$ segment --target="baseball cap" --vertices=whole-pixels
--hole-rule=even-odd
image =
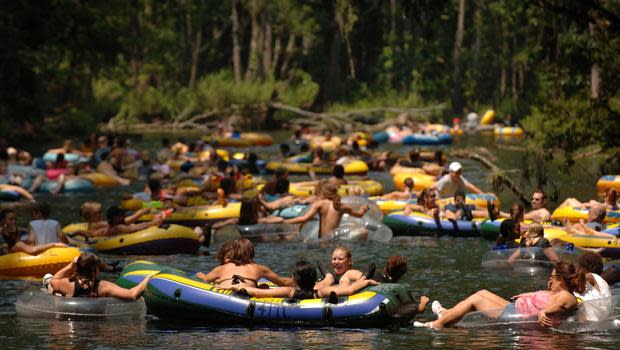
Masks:
[[[451,162],[449,166],[449,170],[452,172],[456,172],[462,169],[462,167],[461,163],[457,162]]]

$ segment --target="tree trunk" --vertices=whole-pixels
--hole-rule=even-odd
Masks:
[[[273,53],[271,65],[271,71],[269,72],[270,76],[274,77],[275,78],[276,69],[278,64],[281,51],[281,36],[278,32],[275,36],[275,40]]]
[[[525,91],[525,76],[526,64],[522,62],[519,65],[519,91],[520,95],[524,95]]]
[[[143,61],[142,50],[138,43],[134,43],[131,50],[132,51],[130,64],[131,76],[130,85],[137,90],[139,77]],[[135,38],[140,38],[142,35],[140,21],[140,17],[139,10],[137,9],[132,15],[130,20],[131,24],[132,31]]]
[[[231,16],[232,26],[233,56],[232,58],[235,81],[238,85],[241,80],[241,71],[242,71],[240,55],[239,32],[239,19],[237,9],[237,0],[232,0],[232,11]]]
[[[189,89],[193,89],[197,78],[197,73],[200,54],[202,43],[202,29],[198,29],[196,34],[196,38],[193,44],[192,53],[192,60],[190,76],[189,83],[188,85]]]
[[[603,81],[602,74],[602,67],[596,62],[594,62],[591,67],[591,87],[590,98],[595,100],[599,98],[602,85]],[[593,49],[597,46],[596,37],[598,30],[594,23],[589,23],[589,30]]]
[[[457,28],[455,36],[453,55],[453,80],[452,102],[453,112],[459,114],[463,112],[463,101],[461,81],[461,76],[460,57],[464,33],[465,0],[459,0],[459,4]]]
[[[285,50],[285,57],[282,65],[280,71],[280,78],[282,78],[286,76],[288,68],[288,66],[293,55],[295,47],[295,43],[296,37],[294,33],[291,33]]]
[[[250,11],[251,17],[251,30],[250,49],[248,57],[248,61],[246,69],[245,78],[247,80],[253,80],[258,64],[258,54],[257,49],[258,49],[259,25],[256,11],[252,10]]]
[[[473,47],[473,58],[472,67],[474,74],[474,78],[477,82],[479,75],[479,65],[481,45],[482,30],[481,9],[481,4],[478,0],[473,3],[475,7],[474,12],[474,19],[473,19],[475,30],[475,37]]]
[[[272,71],[271,67],[272,63],[272,29],[271,22],[267,14],[265,12],[264,16],[263,33],[264,33],[263,38],[263,50],[262,57],[263,71],[265,76],[270,76]]]

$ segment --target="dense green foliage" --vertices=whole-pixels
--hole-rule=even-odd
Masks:
[[[531,132],[539,144],[573,150],[585,144],[598,143],[606,147],[618,145],[620,102],[620,63],[617,57],[620,47],[620,9],[614,0],[573,1],[569,0],[388,0],[170,0],[102,1],[58,0],[46,1],[2,1],[0,26],[4,34],[0,70],[3,85],[0,94],[0,128],[2,135],[35,134],[53,126],[65,132],[80,133],[108,120],[135,122],[182,121],[207,112],[226,117],[235,114],[258,119],[257,109],[267,115],[269,101],[317,111],[376,106],[413,107],[439,102],[449,102],[445,120],[468,111],[495,108],[500,116],[511,114]],[[601,83],[593,94],[593,77]]]

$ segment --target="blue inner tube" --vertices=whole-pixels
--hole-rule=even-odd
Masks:
[[[448,144],[452,143],[452,136],[448,134],[436,134],[438,135],[430,134],[413,134],[403,137],[403,144],[410,145],[435,145]]]
[[[472,221],[457,220],[453,222],[448,220],[440,219],[438,223],[434,219],[424,215],[417,215],[413,212],[411,215],[397,214],[389,214],[383,217],[383,223],[387,226],[391,228],[395,236],[429,236],[444,235],[467,237],[479,235],[478,227],[481,222],[476,220]]]
[[[388,141],[389,139],[389,135],[387,132],[383,131],[379,132],[377,132],[373,134],[372,135],[372,140],[378,143],[384,143]]]
[[[65,193],[69,193],[90,192],[94,191],[94,187],[92,183],[85,179],[79,178],[74,179],[69,179],[65,182],[61,192]],[[52,192],[56,187],[59,183],[57,181],[53,181],[45,180],[41,185],[38,190],[38,192],[47,193]],[[22,185],[25,188],[29,188],[32,184],[33,180],[34,179],[30,178],[25,180]]]
[[[88,158],[80,156],[76,154],[72,153],[65,153],[64,156],[66,161],[71,164],[75,163],[79,161],[88,161]],[[52,153],[48,152],[44,154],[43,159],[46,162],[54,163],[57,159],[57,153]]]

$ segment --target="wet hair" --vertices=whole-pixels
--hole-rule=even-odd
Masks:
[[[117,219],[121,218],[122,217],[124,221],[124,219],[126,212],[127,211],[119,206],[115,205],[108,208],[106,212],[106,217],[109,222],[112,223]]]
[[[335,246],[332,253],[338,250],[345,252],[345,256],[350,259],[352,258],[352,254],[350,249],[347,247],[343,245],[339,245]]]
[[[148,187],[151,192],[152,195],[159,196],[159,192],[160,192],[162,187],[161,182],[159,179],[152,178],[148,180]]]
[[[283,167],[280,167],[275,170],[274,174],[276,178],[281,178],[287,174],[287,169]]]
[[[163,138],[162,141],[162,146],[165,147],[169,147],[170,144],[170,140],[167,138]]]
[[[415,162],[419,161],[420,157],[420,153],[419,150],[415,149],[414,149],[410,151],[408,155],[410,160],[415,163]]]
[[[57,164],[63,162],[65,159],[64,153],[58,153],[56,157],[55,163]]]
[[[434,159],[439,165],[443,165],[444,164],[443,151],[439,150],[434,153]]]
[[[238,266],[252,263],[255,255],[255,251],[254,246],[250,240],[246,238],[242,237],[234,241],[232,253],[229,260]]]
[[[583,271],[578,271],[576,267],[570,263],[562,261],[554,264],[554,269],[556,273],[562,280],[570,293],[576,292],[582,294],[585,290],[585,276]]]
[[[578,267],[588,273],[594,273],[600,275],[603,271],[603,263],[602,259],[600,255],[596,253],[588,251],[586,251],[578,258]]]
[[[607,212],[605,207],[601,205],[595,205],[590,208],[590,212],[594,215],[594,221],[601,221],[601,222],[605,219]]]
[[[286,143],[281,143],[279,147],[281,152],[284,153],[288,153],[290,150],[290,146]]]
[[[241,203],[238,224],[241,225],[254,225],[258,223],[259,215],[259,206],[260,204],[257,197],[253,198],[244,198]]]
[[[305,152],[309,151],[310,147],[309,147],[308,143],[304,142],[300,145],[300,150],[301,152]]]
[[[396,255],[397,256],[390,256],[388,259],[386,264],[384,268],[384,273],[389,279],[391,283],[395,283],[401,279],[403,275],[407,272],[408,268],[407,262],[405,257]]]
[[[216,164],[218,171],[223,172],[225,171],[228,166],[228,162],[222,159],[219,159]]]
[[[40,201],[42,202],[38,202],[33,206],[32,211],[33,213],[37,212],[41,214],[41,215],[44,219],[48,219],[50,215],[51,209],[49,203],[45,201]]]
[[[520,204],[517,203],[513,204],[510,210],[510,218],[518,222],[520,222],[523,218],[525,211],[524,207]]]
[[[519,238],[519,234],[516,232],[516,228],[518,228],[518,222],[512,219],[506,219],[501,222],[499,229],[499,235],[495,243],[498,245],[506,244],[508,242],[512,242],[516,239]]]
[[[460,190],[455,192],[453,198],[454,196],[454,200],[455,199],[459,197],[465,199],[466,197],[464,192]]]
[[[86,220],[86,221],[90,221],[95,213],[102,211],[102,206],[101,204],[97,202],[87,201],[80,207],[80,216]]]
[[[97,255],[90,253],[83,253],[77,258],[76,269],[74,275],[70,279],[70,281],[74,281],[78,278],[81,282],[85,282],[88,284],[90,291],[90,297],[98,297],[98,283],[97,268],[100,266],[101,262]]]
[[[414,189],[415,184],[414,180],[410,177],[407,177],[404,181],[404,186],[412,190]]]
[[[225,263],[229,262],[230,259],[232,255],[234,248],[235,241],[228,241],[223,243],[217,251],[216,253],[216,257],[220,264],[221,265],[225,264]]]
[[[544,228],[540,223],[534,222],[528,226],[528,230],[529,236],[538,237],[543,237],[544,235]]]
[[[296,262],[293,274],[293,278],[301,290],[308,290],[312,291],[316,282],[317,278],[317,273],[314,265],[311,264],[306,261],[301,260],[301,261]]]
[[[275,194],[284,194],[289,192],[290,182],[289,180],[285,179],[278,179],[275,184]]]
[[[222,179],[221,178],[219,185],[220,188],[224,191],[225,195],[228,195],[234,192],[234,182],[231,178],[227,177],[226,177]]]
[[[335,165],[332,172],[332,175],[337,178],[341,179],[344,177],[345,173],[344,167],[342,165],[338,164],[339,165]]]
[[[338,193],[338,189],[335,185],[328,183],[327,183],[322,186],[321,191],[321,195],[322,197],[331,201],[333,205],[334,209],[335,209],[340,212],[342,209],[342,205],[340,196]]]
[[[9,208],[5,208],[5,209],[0,210],[0,222],[3,222],[8,214],[12,213],[16,213],[14,209]]]
[[[434,191],[436,191],[432,188],[425,188],[420,194],[420,195],[418,198],[418,204],[422,205],[425,209],[426,207],[426,200],[429,195]]]
[[[2,230],[2,237],[8,246],[9,249],[13,247],[20,239],[20,233],[17,225],[3,225]],[[11,213],[15,213],[14,209],[5,209],[0,212],[0,221],[4,221],[7,215]]]
[[[547,196],[544,190],[542,189],[537,189],[535,190],[534,190],[533,194],[540,193],[542,196],[542,200],[543,202],[547,200]]]
[[[618,198],[618,194],[616,190],[612,188],[608,188],[605,192],[606,197],[606,201],[615,206]]]

